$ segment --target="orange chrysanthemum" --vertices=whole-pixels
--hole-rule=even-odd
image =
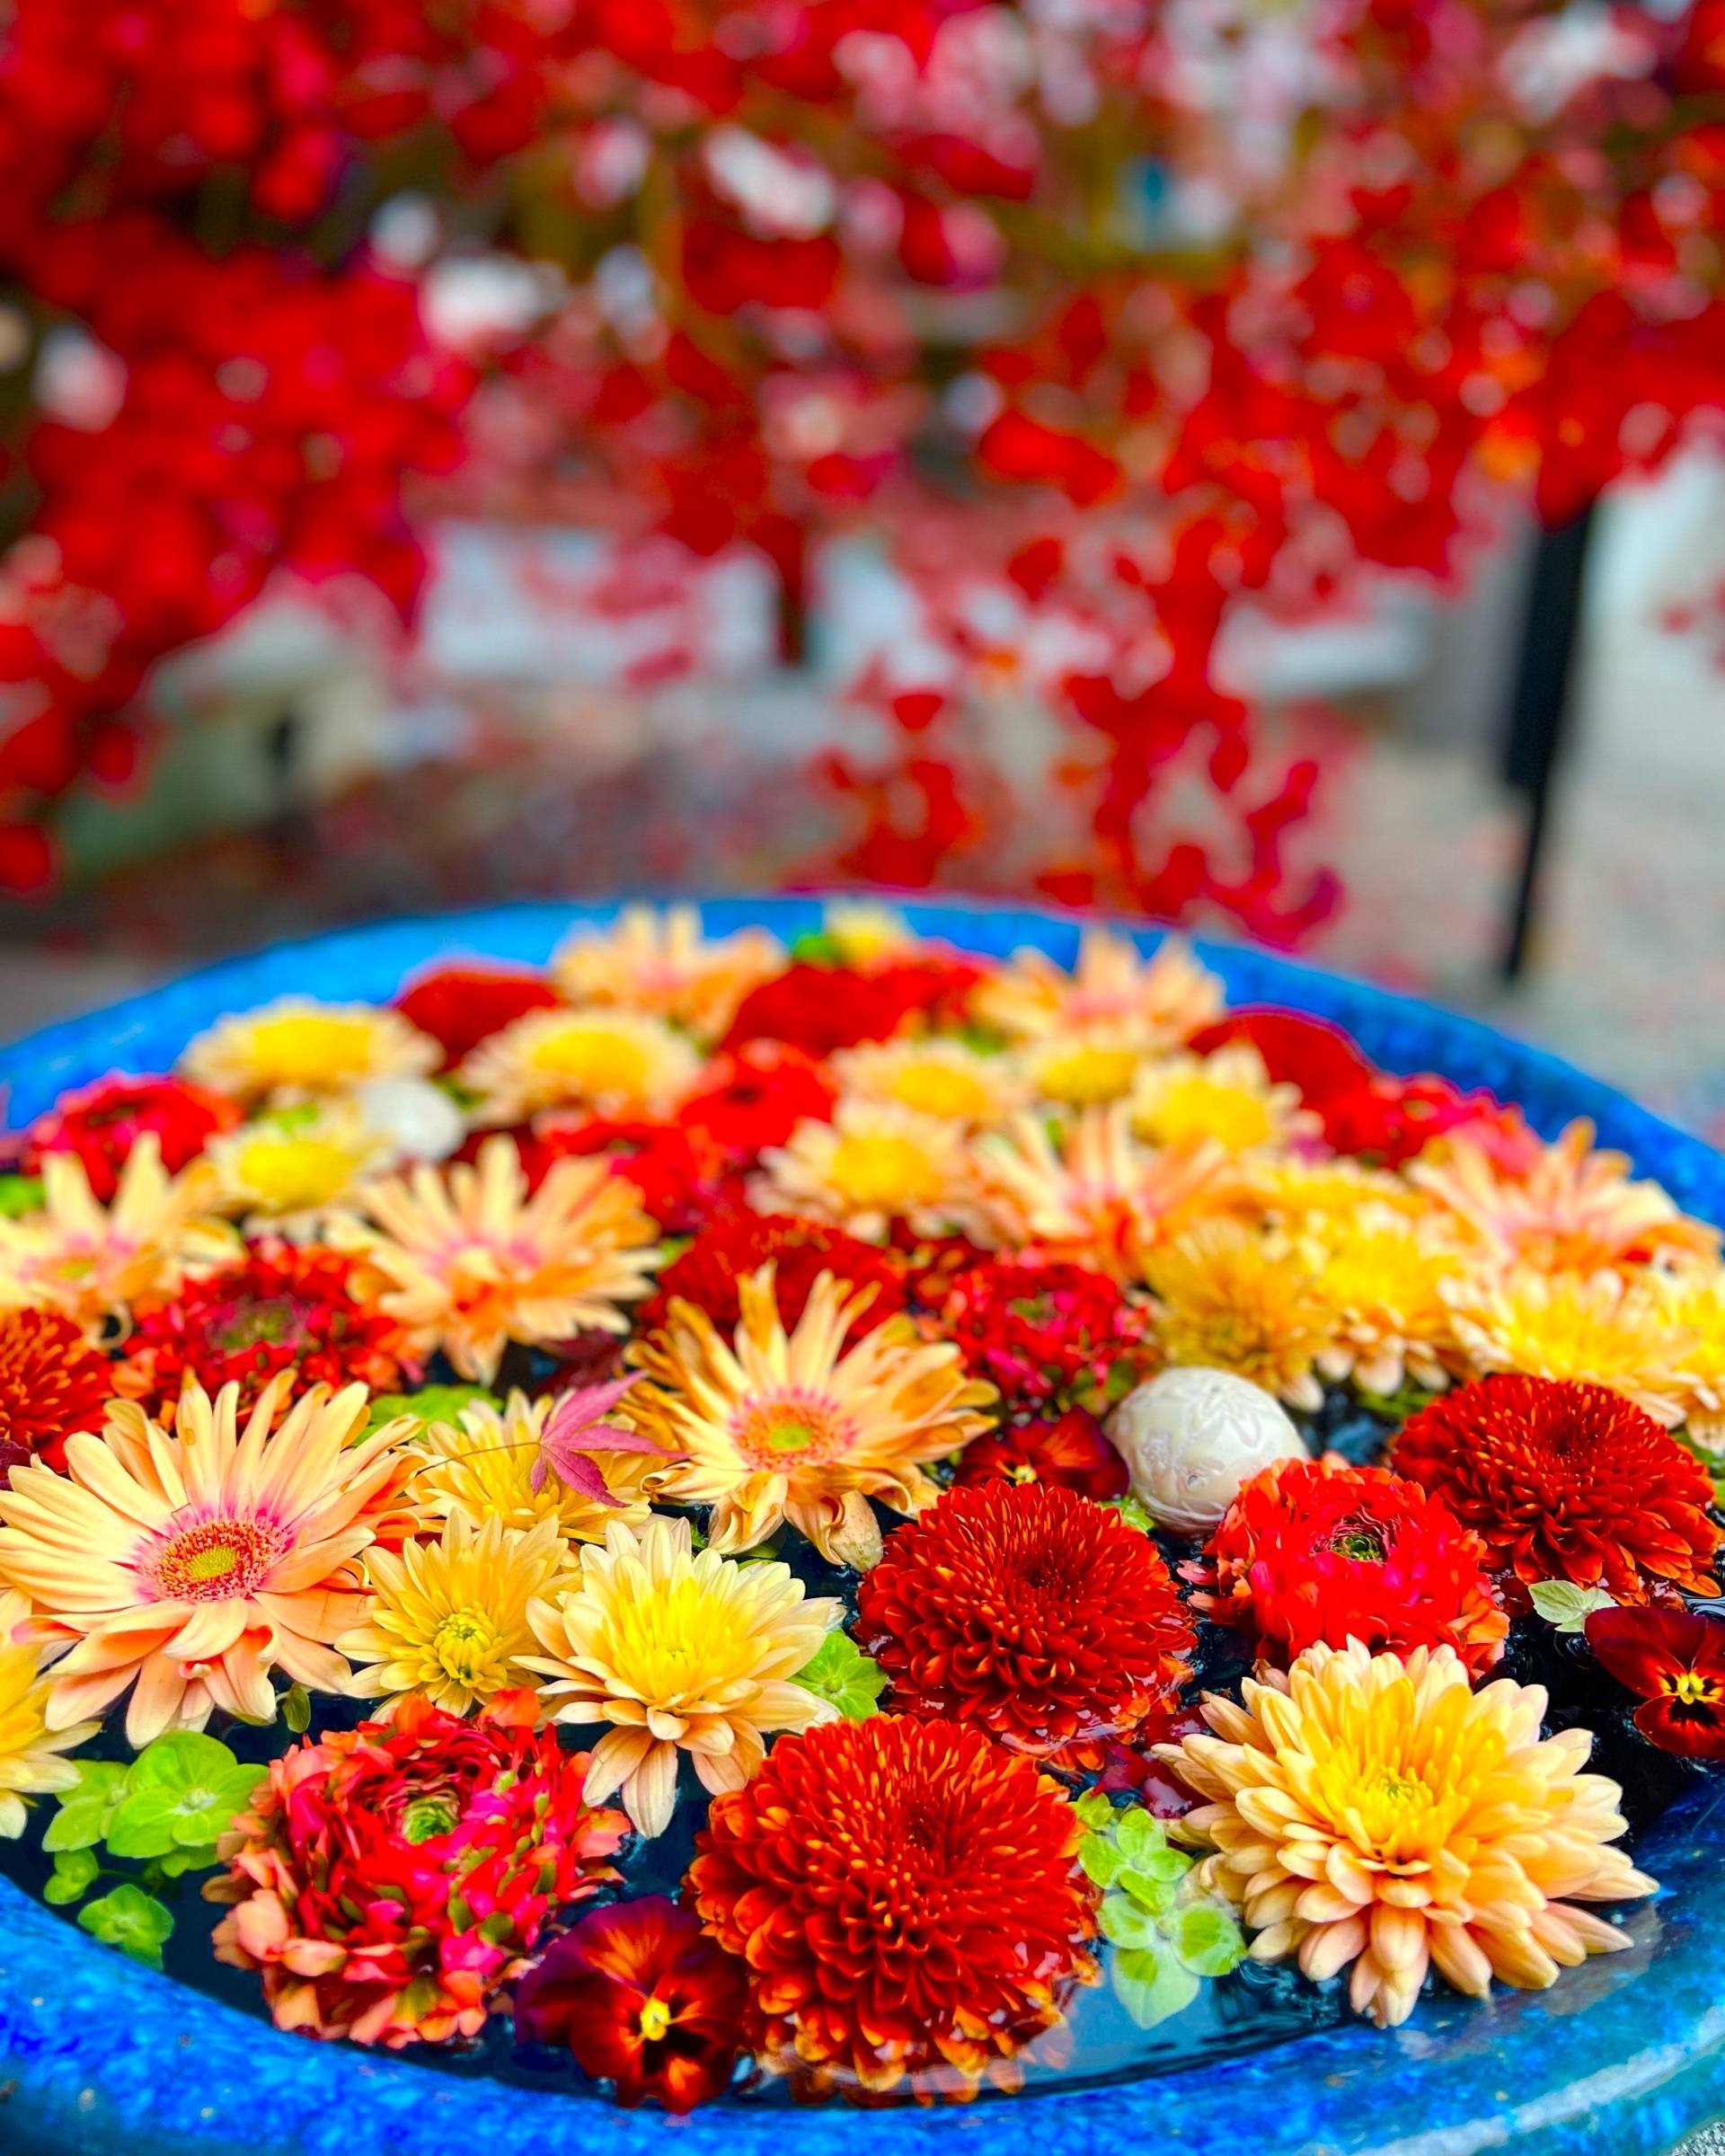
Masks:
[[[1014,2085],[1013,2054],[1057,2019],[1070,1986],[1093,1975],[1083,1943],[1093,1931],[1090,1894],[1073,1865],[1082,1825],[1057,1785],[971,1728],[903,1717],[835,1723],[780,1740],[751,1785],[715,1801],[689,1875],[697,1909],[721,1944],[750,1966],[752,2039],[771,2070],[796,2075],[812,2094],[836,2088],[880,2095],[907,2082],[916,2094],[969,2095],[985,2073],[999,2085]]]
[[[1390,1462],[1396,1471],[1446,1496],[1455,1513],[1485,1542],[1492,1563],[1527,1583],[1556,1577],[1606,1589],[1619,1604],[1645,1602],[1655,1581],[1669,1581],[1693,1594],[1713,1595],[1721,1590],[1710,1569],[1723,1536],[1706,1511],[1713,1494],[1706,1471],[1634,1402],[1600,1386],[1500,1373],[1432,1401],[1402,1427]]]
[[[104,1404],[114,1392],[112,1364],[85,1343],[80,1329],[59,1312],[24,1309],[0,1311],[0,1487],[4,1487],[11,1469],[37,1457],[60,1472],[66,1469],[66,1438],[77,1430],[99,1430],[104,1419]]]

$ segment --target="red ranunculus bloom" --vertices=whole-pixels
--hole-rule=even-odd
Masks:
[[[801,1120],[828,1120],[837,1090],[821,1065],[801,1049],[768,1038],[744,1043],[733,1055],[718,1056],[709,1066],[703,1088],[683,1103],[676,1118],[680,1127],[714,1144],[739,1166],[751,1164],[765,1146],[784,1144]]]
[[[454,1069],[481,1042],[531,1011],[556,1007],[562,1000],[546,980],[535,974],[484,967],[448,967],[420,978],[394,999],[394,1007],[414,1026],[441,1044],[445,1051],[444,1070]]]
[[[1636,1727],[1659,1749],[1689,1757],[1725,1761],[1725,1624],[1689,1611],[1659,1607],[1620,1607],[1594,1611],[1584,1621],[1588,1646],[1608,1673],[1643,1701],[1632,1716]]]
[[[1068,1489],[1046,1483],[995,1481],[949,1492],[889,1538],[881,1562],[864,1577],[858,1593],[857,1642],[888,1671],[895,1707],[910,1715],[974,1721],[1012,1749],[1042,1755],[1131,1730],[1168,1705],[1185,1675],[1194,1633],[1154,1543],[1112,1512]]]
[[[1402,1427],[1389,1461],[1395,1471],[1445,1496],[1453,1510],[1487,1545],[1489,1564],[1526,1584],[1553,1577],[1605,1588],[1619,1603],[1644,1603],[1655,1582],[1668,1581],[1692,1594],[1716,1595],[1720,1588],[1710,1569],[1723,1536],[1708,1514],[1713,1489],[1704,1469],[1635,1403],[1603,1387],[1499,1373],[1432,1401]]]
[[[244,1264],[201,1280],[188,1279],[172,1301],[141,1312],[111,1388],[170,1414],[189,1375],[212,1395],[229,1381],[240,1383],[242,1412],[251,1406],[266,1383],[282,1369],[296,1368],[303,1386],[323,1382],[337,1387],[358,1381],[381,1392],[396,1389],[403,1374],[402,1337],[399,1325],[356,1292],[357,1263],[330,1250],[294,1245],[272,1236],[248,1246]]]
[[[737,1282],[774,1261],[778,1303],[785,1327],[792,1330],[801,1317],[816,1278],[824,1271],[854,1285],[873,1284],[877,1294],[851,1330],[853,1338],[904,1308],[907,1298],[901,1270],[889,1255],[832,1226],[814,1221],[739,1210],[712,1215],[686,1249],[659,1275],[657,1293],[641,1306],[637,1329],[645,1331],[665,1324],[672,1298],[681,1298],[706,1312],[721,1334],[730,1338],[741,1320]]]
[[[562,1752],[554,1728],[539,1734],[507,1714],[512,1694],[469,1722],[410,1698],[387,1725],[373,1722],[299,1744],[279,1757],[218,1847],[230,1869],[205,1889],[208,1898],[235,1904],[215,1933],[218,1959],[262,1972],[265,2000],[279,2027],[394,2047],[478,2034],[500,1988],[516,1975],[553,1913],[591,1892],[629,1828],[622,1813],[588,1808],[581,1795],[588,1757]]]
[[[606,1119],[575,1110],[546,1110],[535,1118],[531,1131],[520,1139],[521,1154],[530,1188],[536,1190],[556,1159],[606,1153],[613,1157],[614,1171],[640,1189],[642,1207],[668,1234],[697,1233],[720,1194],[726,1165],[716,1148],[696,1133],[648,1118]],[[482,1144],[490,1132],[479,1132],[473,1136]]]
[[[114,1366],[108,1358],[88,1346],[78,1328],[61,1312],[23,1309],[0,1312],[0,1487],[9,1486],[11,1469],[39,1458],[60,1472],[66,1469],[66,1438],[75,1431],[101,1431],[106,1401],[116,1392]]]
[[[1101,1404],[1116,1365],[1124,1364],[1134,1379],[1155,1357],[1149,1312],[1104,1275],[1065,1261],[1046,1262],[1002,1257],[986,1259],[955,1274],[939,1307],[940,1333],[958,1343],[970,1374],[996,1384],[1008,1408]]]
[[[1072,1408],[1056,1420],[1025,1422],[973,1440],[963,1452],[955,1477],[960,1487],[971,1487],[992,1481],[1037,1482],[1066,1488],[1092,1499],[1105,1500],[1123,1496],[1129,1484],[1128,1469],[1093,1415],[1083,1408]]]
[[[1093,1973],[1082,1942],[1092,1933],[1092,1895],[1073,1865],[1081,1831],[1074,1808],[1029,1760],[1013,1757],[973,1727],[882,1715],[781,1737],[750,1785],[714,1800],[689,1874],[699,1913],[724,1948],[748,1958],[753,2043],[774,2068],[795,2075],[810,2094],[836,2087],[878,2095],[908,2083],[916,2094],[964,2093],[1056,2019],[1070,1986]]]
[[[1356,1637],[1372,1651],[1406,1654],[1417,1647],[1450,1646],[1476,1677],[1500,1658],[1508,1622],[1482,1570],[1486,1551],[1479,1538],[1458,1522],[1442,1498],[1382,1468],[1354,1468],[1332,1457],[1277,1463],[1245,1483],[1205,1552],[1214,1568],[1214,1591],[1199,1600],[1216,1620],[1254,1625],[1268,1657],[1284,1666],[1314,1643],[1340,1648]]]
[[[533,2043],[567,2046],[587,2074],[614,2082],[618,2101],[631,2107],[650,2098],[679,2115],[722,2093],[730,2081],[743,2043],[742,2023],[748,1998],[748,1966],[705,1934],[699,1916],[659,1895],[588,1912],[529,1970],[515,1993],[517,2037]]]
[[[110,1204],[117,1190],[119,1173],[138,1137],[150,1131],[157,1136],[164,1168],[173,1174],[199,1155],[211,1137],[239,1123],[240,1107],[222,1096],[168,1076],[134,1076],[117,1073],[60,1097],[54,1108],[30,1126],[25,1171],[37,1172],[43,1154],[71,1152],[81,1160],[97,1201]]]
[[[817,1059],[864,1041],[887,1039],[919,1015],[933,1023],[958,1016],[970,991],[984,974],[980,966],[936,959],[901,962],[866,972],[798,962],[751,991],[739,1008],[721,1047],[730,1051],[764,1037],[793,1045]]]

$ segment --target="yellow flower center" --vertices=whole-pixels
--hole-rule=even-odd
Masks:
[[[1275,1135],[1275,1126],[1268,1105],[1253,1094],[1197,1076],[1177,1082],[1138,1121],[1144,1135],[1163,1144],[1175,1144],[1208,1135],[1217,1139],[1229,1153],[1240,1153],[1269,1141]]]
[[[279,1215],[314,1208],[333,1201],[349,1186],[364,1158],[358,1151],[323,1138],[259,1136],[241,1147],[235,1158],[236,1180],[261,1209]]]
[[[640,1599],[617,1602],[612,1608],[601,1650],[615,1692],[648,1705],[668,1709],[721,1693],[726,1687],[747,1681],[758,1662],[764,1642],[747,1613],[695,1577],[686,1577],[669,1586],[656,1584]]]
[[[854,1434],[851,1425],[835,1403],[809,1395],[792,1393],[775,1399],[746,1401],[732,1419],[731,1436],[738,1454],[753,1468],[788,1471],[832,1460],[846,1453]]]
[[[292,1539],[280,1528],[254,1518],[201,1519],[177,1530],[172,1527],[155,1538],[137,1560],[137,1568],[154,1599],[198,1602],[224,1600],[249,1595],[261,1586]]]
[[[894,1076],[889,1089],[893,1097],[914,1110],[944,1119],[978,1121],[987,1118],[992,1101],[988,1091],[974,1074],[937,1062],[907,1065]]]
[[[641,1044],[615,1029],[595,1026],[566,1028],[544,1038],[534,1048],[531,1058],[535,1068],[562,1081],[571,1093],[588,1100],[617,1095],[632,1100],[643,1098],[648,1091],[648,1058]]]
[[[671,2027],[672,2016],[670,2007],[655,1993],[648,1998],[641,2007],[639,2022],[639,2033],[643,2043],[656,2043],[663,2040]]]
[[[903,1212],[915,1206],[935,1203],[942,1193],[943,1180],[933,1161],[912,1141],[898,1135],[849,1135],[839,1139],[829,1171],[832,1185],[848,1204],[858,1209]]]
[[[1673,1697],[1681,1703],[1693,1704],[1711,1701],[1715,1696],[1717,1688],[1712,1680],[1694,1670],[1686,1670],[1678,1674],[1674,1683],[1668,1683],[1668,1688]]]
[[[1135,1049],[1087,1047],[1049,1059],[1038,1066],[1037,1082],[1045,1097],[1078,1108],[1103,1104],[1122,1098],[1130,1091],[1140,1059]]]
[[[444,1617],[432,1636],[431,1648],[438,1665],[451,1680],[466,1687],[473,1684],[490,1662],[498,1642],[498,1629],[488,1613],[476,1605],[468,1605]]]
[[[320,1014],[288,1016],[262,1021],[252,1029],[251,1057],[259,1079],[264,1083],[315,1091],[333,1091],[369,1073],[375,1030],[368,1019]]]

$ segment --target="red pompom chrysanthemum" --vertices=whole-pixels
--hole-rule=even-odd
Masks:
[[[671,1299],[679,1298],[703,1311],[721,1335],[729,1338],[741,1321],[738,1283],[774,1261],[779,1309],[786,1329],[794,1329],[818,1277],[824,1271],[856,1286],[872,1283],[877,1293],[851,1331],[866,1331],[905,1307],[907,1294],[901,1269],[890,1256],[835,1227],[811,1220],[740,1211],[712,1216],[686,1249],[659,1274],[657,1292],[641,1309],[637,1328],[643,1332],[665,1324]]]
[[[1073,1865],[1082,1826],[1070,1803],[1028,1760],[1012,1757],[975,1728],[878,1716],[782,1737],[750,1785],[715,1800],[689,1874],[698,1910],[721,1945],[749,1961],[754,2044],[773,2068],[799,2076],[813,2094],[835,2086],[877,2095],[908,2082],[916,2094],[968,2094],[984,2074],[1011,2085],[1013,2054],[1057,2019],[1067,1989],[1093,1973],[1083,1943],[1092,1932],[1092,1895]]]
[[[242,1410],[251,1406],[267,1381],[284,1369],[297,1368],[302,1384],[365,1383],[375,1391],[392,1392],[402,1380],[402,1332],[396,1322],[355,1293],[355,1261],[325,1249],[296,1247],[276,1237],[249,1246],[243,1265],[201,1280],[187,1280],[172,1301],[140,1313],[112,1389],[169,1411],[190,1374],[212,1395],[229,1381],[240,1383]]]
[[[28,1172],[38,1172],[45,1154],[74,1153],[83,1164],[95,1198],[105,1206],[115,1197],[120,1172],[138,1139],[147,1132],[155,1135],[164,1168],[172,1175],[196,1158],[213,1136],[238,1124],[242,1112],[237,1104],[218,1094],[169,1076],[134,1076],[117,1073],[60,1097],[52,1109],[31,1125],[22,1163]]]
[[[632,2107],[650,2097],[679,2115],[724,2091],[741,2050],[748,1990],[747,1965],[704,1933],[699,1916],[659,1895],[588,1912],[550,1948],[518,1987],[514,2007],[517,2039],[567,2047],[587,2074],[614,2082],[618,2102]]]
[[[737,1167],[752,1165],[765,1147],[785,1144],[801,1121],[829,1119],[837,1089],[820,1065],[798,1047],[779,1041],[762,1039],[743,1044],[733,1055],[718,1056],[709,1066],[703,1088],[682,1104],[676,1116],[679,1127],[708,1140]]]
[[[1101,1406],[1116,1374],[1134,1380],[1154,1358],[1150,1313],[1105,1275],[1068,1262],[998,1258],[969,1266],[951,1277],[939,1307],[940,1333],[958,1344],[969,1374],[995,1384],[1009,1407]]]
[[[1457,1521],[1442,1498],[1382,1468],[1356,1468],[1332,1457],[1278,1462],[1244,1484],[1205,1552],[1214,1568],[1214,1592],[1197,1600],[1222,1622],[1253,1624],[1269,1658],[1284,1666],[1314,1643],[1340,1648],[1354,1637],[1375,1653],[1448,1646],[1476,1677],[1501,1657],[1508,1620],[1492,1595],[1484,1570],[1485,1545]]]
[[[0,1487],[9,1487],[11,1469],[38,1458],[59,1471],[66,1471],[66,1437],[76,1431],[101,1431],[106,1401],[116,1392],[114,1366],[106,1356],[89,1347],[77,1326],[62,1313],[31,1309],[0,1311]]]
[[[1489,1564],[1526,1583],[1554,1578],[1606,1589],[1618,1604],[1646,1602],[1655,1582],[1668,1581],[1690,1593],[1712,1596],[1721,1590],[1710,1568],[1723,1535],[1706,1511],[1713,1495],[1711,1480],[1699,1462],[1641,1409],[1613,1391],[1589,1384],[1499,1373],[1434,1400],[1408,1421],[1396,1441],[1390,1463],[1396,1471],[1446,1496],[1455,1514],[1487,1544]]]
[[[1097,1418],[1083,1408],[1073,1408],[1056,1420],[1028,1422],[1008,1427],[973,1440],[964,1450],[954,1478],[961,1488],[995,1481],[1039,1482],[1070,1489],[1087,1498],[1104,1501],[1125,1495],[1130,1479],[1124,1459],[1109,1440]]]
[[[995,1481],[951,1491],[889,1538],[881,1562],[864,1577],[858,1594],[857,1642],[888,1671],[895,1706],[909,1715],[973,1721],[1013,1749],[1042,1755],[1133,1730],[1168,1703],[1183,1678],[1194,1633],[1154,1543],[1110,1511],[1064,1488],[1039,1482]]]
[[[411,1024],[439,1043],[444,1051],[444,1070],[455,1069],[478,1044],[532,1011],[556,1007],[563,1001],[548,982],[537,975],[499,968],[451,967],[439,969],[416,982],[395,999],[394,1007]]]
[[[763,1038],[785,1042],[818,1059],[861,1042],[888,1039],[918,1016],[931,1022],[958,1020],[971,989],[985,976],[983,968],[956,959],[923,959],[893,964],[866,972],[800,962],[753,989],[741,1004],[721,1047],[730,1051]]]

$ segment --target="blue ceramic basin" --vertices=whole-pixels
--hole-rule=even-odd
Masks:
[[[984,2146],[991,2156],[1100,2156],[1155,2149],[1223,2156],[1465,2156],[1508,2148],[1532,2156],[1666,2156],[1694,2130],[1725,2115],[1725,1805],[1709,1790],[1669,1813],[1638,1845],[1637,1860],[1662,1881],[1662,1895],[1628,1920],[1634,1949],[1567,1973],[1548,1993],[1506,1993],[1482,2007],[1438,1992],[1394,2033],[1356,2025],[1304,2037],[1199,2071],[936,2111],[725,2109],[679,2120],[428,2071],[403,2061],[288,2036],[128,1962],[0,1881],[0,2152],[4,2156],[459,2156],[479,2149],[577,2156],[923,2156]],[[604,918],[610,907],[531,905],[364,928],[218,966],[0,1053],[13,1125],[35,1116],[62,1090],[114,1069],[160,1070],[215,1016],[294,991],[382,1001],[407,972],[447,951],[542,963],[575,918]],[[1272,1001],[1337,1021],[1389,1070],[1430,1070],[1518,1102],[1545,1136],[1580,1113],[1697,1215],[1725,1225],[1725,1160],[1574,1070],[1465,1020],[1242,948],[1200,947],[1235,1003]],[[1032,942],[1068,963],[1076,950],[1076,923],[1046,912],[927,906],[905,909],[918,931],[995,954]],[[819,925],[818,901],[774,898],[715,902],[703,908],[710,932],[761,920],[788,937]]]

